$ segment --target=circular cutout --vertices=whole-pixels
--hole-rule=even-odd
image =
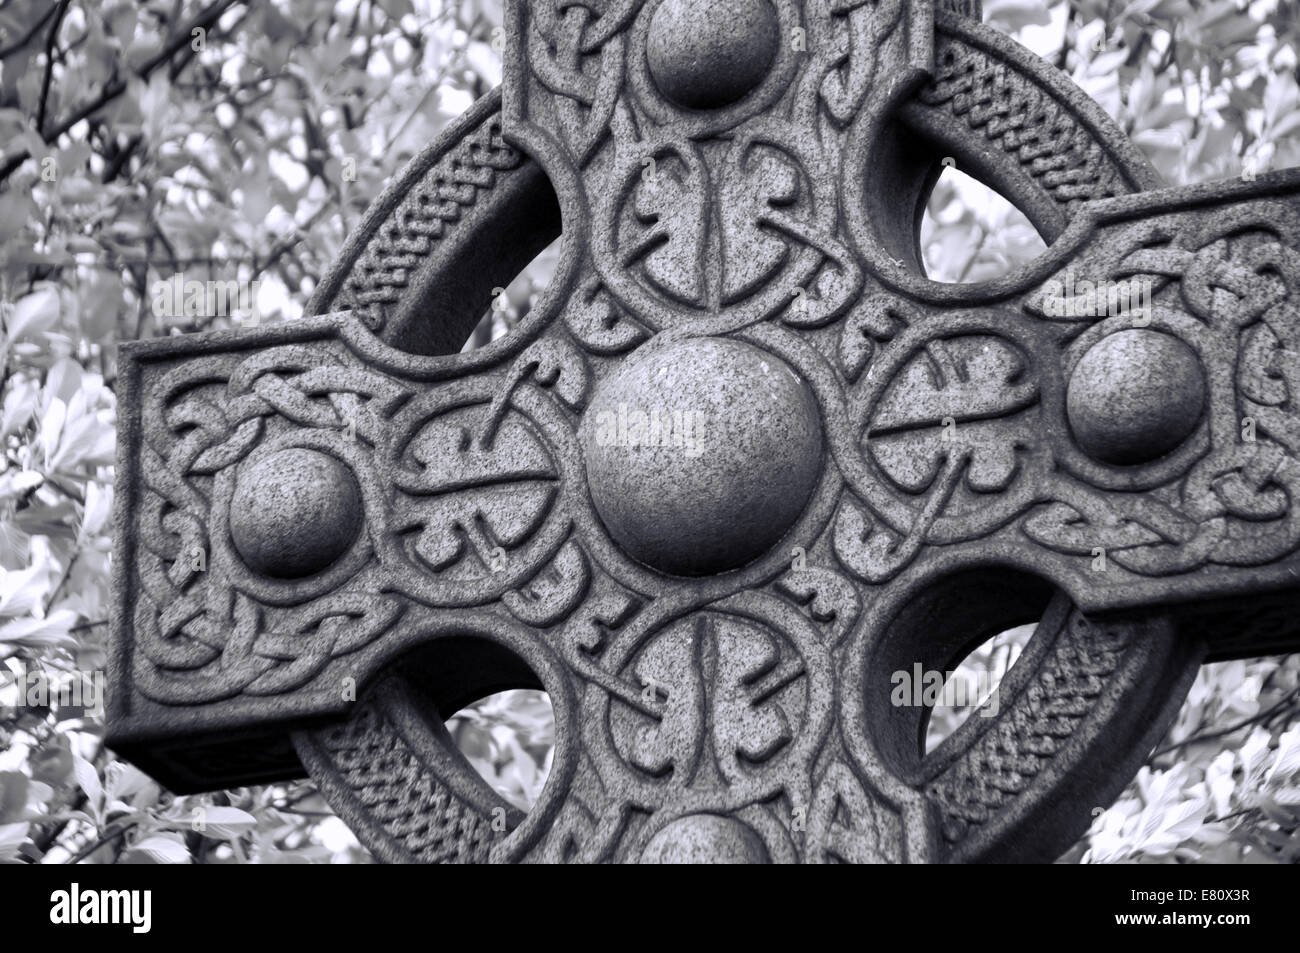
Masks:
[[[698,110],[718,109],[736,102],[759,86],[772,67],[779,48],[779,26],[776,11],[769,0],[664,0],[652,16],[647,39],[647,64],[658,90],[677,106]]]
[[[1047,250],[1046,243],[1025,214],[1003,195],[979,180],[946,163],[926,203],[920,226],[920,255],[925,274],[933,281],[951,284],[973,284],[994,279],[1030,264]]]
[[[1115,465],[1133,465],[1152,461],[1177,448],[1196,430],[1206,404],[1207,384],[1199,359],[1188,345],[1170,334],[1148,329],[1130,329],[1110,334],[1088,349],[1072,371],[1067,391],[1067,413],[1071,429],[1080,447],[1092,458]]]
[[[823,441],[817,405],[805,384],[784,361],[749,344],[725,339],[708,338],[680,341],[635,356],[600,385],[583,420],[581,438],[592,499],[609,532],[628,554],[648,565],[677,575],[706,575],[742,566],[768,551],[797,520],[817,484],[822,467]]]
[[[291,448],[271,453],[240,472],[230,508],[230,533],[236,550],[250,568],[265,576],[282,579],[298,579],[321,572],[346,553],[357,538],[364,520],[361,492],[350,469],[334,456],[312,449]]]
[[[555,740],[555,719],[550,699],[545,691],[537,689],[512,689],[487,695],[462,708],[446,721],[445,727],[460,752],[479,775],[500,797],[525,813],[535,804],[548,777]]]
[[[544,297],[558,269],[564,240],[557,238],[547,245],[509,282],[493,287],[490,306],[486,307],[473,331],[461,346],[461,354],[480,349],[510,333],[521,324]]]
[[[942,683],[938,688],[935,704],[929,709],[923,745],[923,754],[930,754],[978,711],[985,718],[996,718],[1000,707],[999,686],[1023,651],[1037,627],[1037,623],[1027,623],[1007,629],[984,642],[964,657],[958,665],[948,667],[941,673]]]

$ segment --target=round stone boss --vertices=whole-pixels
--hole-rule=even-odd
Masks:
[[[1067,417],[1076,441],[1085,452],[1099,461],[1121,466],[1149,463],[1178,448],[1199,427],[1207,401],[1207,383],[1201,361],[1189,345],[1170,333],[1146,328],[1132,328],[1107,335],[1086,351],[1073,370],[1067,388]]]
[[[608,531],[626,552],[647,565],[678,575],[704,575],[738,568],[767,552],[796,521],[816,486],[823,466],[823,441],[819,411],[806,385],[783,360],[746,343],[728,339],[699,338],[641,350],[600,385],[584,415],[580,433],[592,500]]]
[[[694,814],[673,821],[651,838],[641,856],[641,864],[764,864],[769,862],[768,851],[761,838],[751,827],[734,818],[711,814]]]
[[[648,33],[646,53],[649,70],[660,92],[671,102],[685,108],[701,110],[721,108],[740,100],[762,82],[777,56],[780,37],[777,13],[769,0],[664,0],[653,14]]]
[[[336,457],[314,449],[295,447],[270,453],[240,471],[230,506],[230,534],[236,550],[251,570],[276,579],[299,579],[322,572],[348,552],[360,533],[365,518],[359,486],[349,467]]]

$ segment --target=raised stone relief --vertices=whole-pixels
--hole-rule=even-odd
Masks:
[[[177,791],[310,775],[375,856],[394,862],[947,862],[1053,859],[1126,784],[1170,723],[1200,662],[1296,647],[1300,534],[1300,172],[1241,183],[1161,190],[1153,170],[1098,108],[1051,67],[977,21],[972,4],[906,0],[541,0],[508,3],[506,81],[406,169],[379,200],[297,323],[144,342],[123,347],[110,744]],[[992,282],[944,285],[926,278],[917,247],[918,219],[946,158],[1014,198],[1051,246],[1039,259]],[[459,756],[442,720],[484,694],[510,687],[543,687],[553,703],[558,744],[544,793],[526,816],[497,796]],[[994,633],[1033,620],[1039,627],[997,697],[928,756],[920,749],[929,708],[891,699],[893,672],[946,669]],[[544,299],[515,331],[479,351],[458,353],[496,287],[558,235],[562,262]]]

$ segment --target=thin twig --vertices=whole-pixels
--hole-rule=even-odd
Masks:
[[[1073,10],[1068,8],[1065,20],[1062,41],[1055,59],[1055,65],[1058,70],[1065,71],[1068,63],[1068,56],[1071,46],[1071,30],[1073,23]]]
[[[957,284],[965,282],[971,270],[974,266],[985,246],[989,235],[989,231],[983,224],[979,224],[981,234],[976,246],[972,253],[968,258],[956,280]]]
[[[1249,726],[1266,721],[1274,714],[1292,704],[1300,697],[1300,689],[1294,689],[1269,708],[1226,728],[1206,733],[1191,736],[1184,740],[1158,750],[1152,755],[1152,759],[1183,747],[1224,737]]]
[[[53,24],[50,29],[45,46],[46,62],[39,102],[36,124],[36,131],[43,136],[50,89],[55,59],[54,50],[58,33],[63,19],[71,0],[60,0]]]
[[[0,61],[26,46],[48,21],[54,15],[58,12],[58,7],[50,7],[24,35],[12,44],[0,50]]]
[[[245,0],[219,0],[205,11],[199,14],[182,29],[177,37],[160,52],[150,59],[134,74],[137,78],[147,81],[150,75],[160,66],[170,61],[173,56],[188,49],[187,61],[193,58],[194,52],[191,46],[191,34],[194,29],[210,29],[226,11]],[[69,118],[60,123],[49,133],[39,130],[42,140],[47,144],[51,143],[118,97],[127,89],[127,81],[119,79],[107,85],[95,99],[76,110]],[[30,157],[31,152],[23,148],[0,167],[0,182],[6,181],[10,175]]]
[[[117,150],[111,160],[107,163],[101,179],[102,184],[108,184],[114,181],[121,173],[126,164],[143,141],[143,136],[138,133],[132,136],[124,146]]]

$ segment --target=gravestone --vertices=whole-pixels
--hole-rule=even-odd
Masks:
[[[1101,110],[1052,67],[978,22],[977,6],[916,0],[543,0],[507,4],[504,81],[404,170],[377,202],[298,322],[123,346],[109,744],[179,793],[309,775],[375,856],[390,861],[1050,861],[1122,790],[1169,724],[1201,662],[1296,649],[1300,545],[1300,173],[1170,190]],[[944,285],[925,276],[916,238],[929,190],[951,165],[1011,196],[1050,246],[1038,259],[990,282]],[[458,754],[442,721],[476,698],[511,687],[544,688],[553,704],[557,742],[548,783],[527,815],[502,801]],[[991,701],[930,754],[922,750],[929,705],[917,686],[1001,630],[1036,620],[1035,634]],[[494,294],[558,235],[561,261],[545,296],[516,329],[478,351],[458,353]]]

